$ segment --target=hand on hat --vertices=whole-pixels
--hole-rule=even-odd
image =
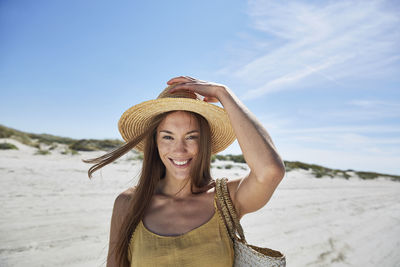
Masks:
[[[223,85],[211,82],[199,80],[188,76],[181,76],[170,79],[167,83],[168,85],[177,84],[176,86],[172,88],[169,92],[172,93],[178,90],[188,90],[204,96],[204,101],[209,102],[219,102],[219,93],[227,87]]]

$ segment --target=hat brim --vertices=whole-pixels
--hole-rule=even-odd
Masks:
[[[160,98],[143,102],[132,107],[125,111],[118,122],[118,127],[123,139],[127,142],[131,140],[145,131],[151,120],[154,116],[171,111],[189,111],[197,113],[203,116],[208,122],[210,126],[211,136],[211,153],[216,154],[222,151],[232,144],[236,137],[232,128],[228,115],[224,109],[215,105],[197,99],[179,98]],[[139,151],[143,151],[144,147],[144,141],[142,141],[133,148]]]

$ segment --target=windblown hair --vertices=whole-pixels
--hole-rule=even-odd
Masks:
[[[168,112],[154,117],[146,131],[120,147],[100,157],[83,161],[87,163],[96,163],[87,171],[90,179],[92,176],[93,172],[109,164],[125,154],[135,147],[141,140],[145,141],[143,162],[140,177],[135,192],[134,197],[129,200],[128,208],[124,217],[121,227],[118,231],[117,243],[112,247],[111,256],[115,258],[118,266],[129,267],[128,254],[129,244],[133,233],[137,225],[143,217],[157,186],[158,182],[165,177],[166,169],[159,156],[156,140],[157,136],[157,127],[167,115],[172,112]],[[200,128],[199,147],[199,152],[190,171],[191,189],[193,194],[202,192],[195,192],[193,188],[202,188],[210,184],[212,180],[210,173],[211,155],[211,136],[209,124],[206,119],[199,114],[187,111],[197,120]]]

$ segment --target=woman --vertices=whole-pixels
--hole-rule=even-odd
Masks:
[[[123,137],[127,142],[124,146],[99,158],[85,161],[96,164],[89,169],[89,178],[93,172],[123,155],[133,148],[144,152],[142,172],[137,186],[121,193],[115,200],[111,222],[109,250],[107,262],[107,267],[118,266],[233,266],[233,251],[232,244],[215,200],[214,184],[210,174],[210,156],[223,150],[237,138],[250,171],[246,177],[228,182],[229,193],[239,218],[248,213],[258,210],[268,202],[285,173],[284,165],[268,133],[258,121],[233,93],[230,89],[223,85],[204,81],[185,76],[169,79],[167,89],[162,92],[158,99],[147,101],[132,107],[125,112],[119,122],[119,129]],[[206,102],[221,102],[223,109],[215,105]],[[203,101],[199,101],[199,95],[204,97]]]

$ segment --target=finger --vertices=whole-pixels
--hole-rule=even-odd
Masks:
[[[179,83],[169,90],[169,93],[172,93],[179,90],[185,90],[194,91],[195,89],[194,84],[190,83]]]
[[[199,80],[190,76],[183,76],[186,78],[192,81],[194,81]]]
[[[204,97],[203,101],[210,103],[215,103],[220,101],[216,98],[212,97]]]
[[[178,76],[180,77],[175,77],[171,79],[168,82],[167,80],[167,84],[172,85],[170,84],[178,83],[182,83],[186,82],[191,81],[190,77],[189,79],[188,76]]]

